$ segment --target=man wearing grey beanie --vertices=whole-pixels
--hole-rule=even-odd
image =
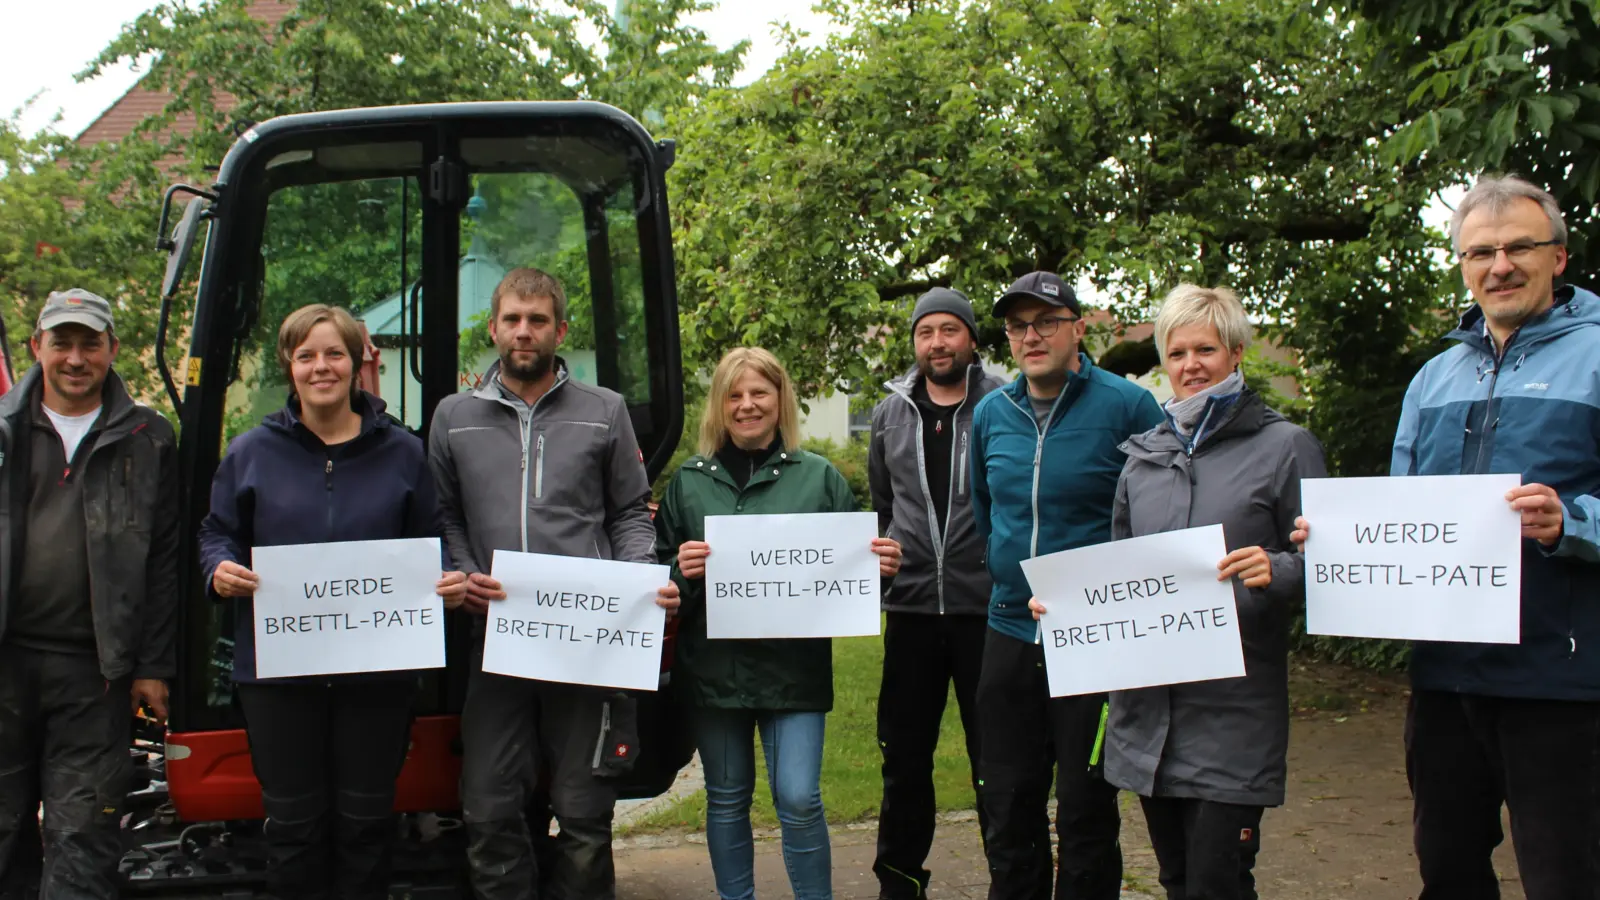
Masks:
[[[904,549],[901,570],[885,593],[884,667],[878,707],[878,733],[884,784],[875,866],[883,900],[918,900],[924,896],[932,874],[924,867],[934,834],[933,757],[950,683],[953,679],[976,790],[979,753],[976,697],[991,585],[983,564],[984,545],[975,528],[969,501],[969,436],[972,412],[980,399],[1003,382],[984,371],[977,358],[976,322],[970,300],[958,290],[936,287],[923,294],[912,309],[911,327],[916,363],[905,375],[886,384],[890,393],[873,410],[869,462],[871,492],[881,531],[899,541]]]

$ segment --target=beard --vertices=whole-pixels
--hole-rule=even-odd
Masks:
[[[951,366],[947,371],[941,372],[935,370],[932,359],[918,359],[917,363],[921,375],[932,383],[943,386],[949,386],[961,383],[966,379],[968,370],[974,358],[972,353],[957,353],[950,356]]]
[[[541,349],[536,349],[533,359],[525,365],[515,364],[512,349],[506,349],[500,353],[501,371],[517,380],[525,382],[538,381],[550,373],[554,364],[554,355]]]

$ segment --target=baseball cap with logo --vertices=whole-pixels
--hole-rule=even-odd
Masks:
[[[50,294],[39,316],[37,327],[39,331],[47,331],[63,324],[79,324],[100,332],[113,330],[113,314],[109,302],[97,295],[82,289],[71,289]]]
[[[1017,300],[1025,298],[1035,299],[1056,307],[1069,309],[1075,314],[1081,316],[1081,308],[1073,290],[1056,273],[1037,271],[1025,275],[1015,281],[995,304],[993,315],[998,318],[1004,317]]]

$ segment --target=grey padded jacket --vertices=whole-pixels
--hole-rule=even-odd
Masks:
[[[1228,551],[1253,546],[1265,548],[1271,560],[1272,581],[1265,589],[1246,589],[1236,577],[1233,584],[1246,668],[1244,677],[1112,692],[1106,738],[1105,778],[1112,784],[1145,796],[1181,797],[1255,806],[1280,806],[1284,799],[1288,735],[1287,646],[1290,621],[1303,596],[1303,559],[1288,540],[1300,508],[1300,479],[1326,476],[1322,447],[1309,432],[1286,421],[1248,388],[1227,411],[1221,424],[1202,437],[1190,456],[1169,421],[1122,444],[1128,456],[1118,484],[1113,514],[1113,540],[1222,523]]]
[[[653,563],[655,534],[648,505],[650,486],[632,424],[622,398],[617,392],[569,380],[565,365],[558,362],[557,383],[531,407],[501,387],[498,360],[485,372],[480,389],[443,398],[433,416],[429,440],[429,461],[438,488],[444,534],[453,560],[462,571],[489,573],[495,549]]]
[[[930,462],[952,467],[946,527],[941,531],[932,524],[937,511],[928,487],[921,415],[911,394],[921,373],[915,368],[884,386],[891,392],[873,408],[869,464],[870,493],[881,531],[901,544],[904,553],[901,568],[884,594],[883,609],[894,612],[987,615],[992,585],[984,562],[985,542],[976,529],[971,508],[969,443],[973,411],[982,397],[1005,383],[984,371],[979,363],[968,368],[966,397],[954,416],[951,459]]]

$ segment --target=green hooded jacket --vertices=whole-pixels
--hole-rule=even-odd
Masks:
[[[852,512],[861,511],[846,479],[827,459],[807,451],[785,451],[776,449],[754,473],[742,491],[717,459],[698,455],[688,458],[666,488],[655,520],[659,560],[672,567],[672,577],[682,592],[674,673],[686,678],[687,695],[696,707],[798,711],[830,711],[833,704],[831,639],[708,640],[707,636],[704,579],[685,579],[677,565],[678,548],[686,541],[704,541],[706,516]]]

